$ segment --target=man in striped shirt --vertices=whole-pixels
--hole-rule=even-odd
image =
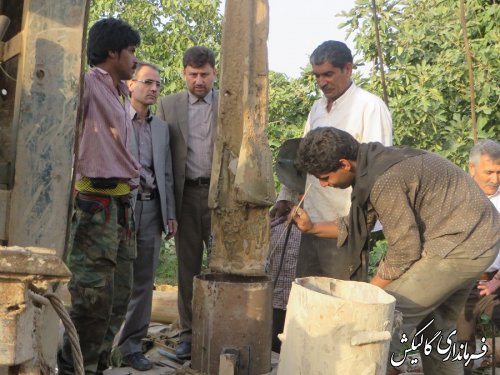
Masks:
[[[134,223],[129,198],[139,183],[139,166],[130,149],[133,129],[129,112],[128,89],[124,81],[132,78],[137,62],[134,49],[141,43],[139,33],[124,21],[111,18],[98,21],[91,27],[88,38],[87,57],[91,68],[85,76],[83,101],[84,123],[80,135],[76,169],[75,198],[75,208],[66,263],[72,272],[72,277],[68,285],[71,296],[70,315],[79,336],[85,374],[102,374],[107,367],[113,339],[119,329],[127,310],[132,284],[132,265],[136,255]],[[69,337],[65,332],[63,345],[58,355],[59,374],[75,374]]]

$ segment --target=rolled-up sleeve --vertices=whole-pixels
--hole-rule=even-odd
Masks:
[[[348,235],[348,221],[349,217],[348,216],[344,216],[337,219],[336,222],[338,230],[337,243],[337,245],[339,248],[345,245]]]

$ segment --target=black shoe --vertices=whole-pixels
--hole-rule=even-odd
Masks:
[[[141,371],[146,371],[151,369],[153,365],[151,361],[144,356],[141,352],[136,352],[123,357],[122,361],[122,365],[131,367],[136,370]]]
[[[176,350],[176,354],[177,358],[184,360],[192,358],[191,357],[191,341],[182,341],[177,345]]]

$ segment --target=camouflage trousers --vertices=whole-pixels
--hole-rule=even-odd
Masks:
[[[75,210],[71,231],[70,249],[66,262],[72,273],[72,277],[68,285],[71,296],[71,306],[69,313],[79,336],[86,374],[99,374],[108,368],[108,362],[114,337],[119,330],[126,314],[133,281],[133,261],[136,256],[136,246],[133,214],[126,197],[107,196],[78,192],[75,201]],[[75,374],[69,338],[65,332],[62,347],[58,354],[58,366],[59,374]]]

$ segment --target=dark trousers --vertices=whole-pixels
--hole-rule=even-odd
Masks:
[[[273,308],[273,322],[272,347],[272,351],[277,352],[275,353],[280,353],[281,347],[281,342],[278,337],[278,334],[281,334],[283,332],[286,315],[286,310]]]
[[[296,278],[312,276],[321,276],[334,278],[344,280],[350,280],[349,265],[345,252],[337,248],[337,239],[323,238],[313,235],[303,233],[301,239],[299,254],[297,262]]]
[[[497,289],[493,294],[486,296],[480,296],[479,292],[476,283],[472,288],[464,307],[458,317],[457,322],[457,339],[462,342],[467,342],[468,353],[476,353],[476,330],[478,322],[482,314],[484,313],[488,315],[498,329],[500,329],[500,289]],[[473,361],[472,360],[464,370],[464,375],[472,374]]]
[[[142,351],[141,340],[146,337],[151,317],[153,291],[155,275],[158,262],[161,242],[162,222],[160,203],[159,199],[154,199],[150,201],[138,201],[135,206],[135,215],[137,243],[137,257],[134,262],[133,272],[134,278],[131,299],[127,311],[125,320],[118,343],[118,348],[123,356]]]
[[[180,319],[180,325],[181,329],[180,336],[181,341],[191,341],[192,329],[192,308],[193,286],[193,278],[201,272],[204,245],[208,250],[211,231],[211,211],[208,207],[208,199],[209,185],[205,186],[185,186],[183,193],[183,199],[180,219],[178,223],[178,229],[175,239],[175,243],[178,266],[178,307]]]

